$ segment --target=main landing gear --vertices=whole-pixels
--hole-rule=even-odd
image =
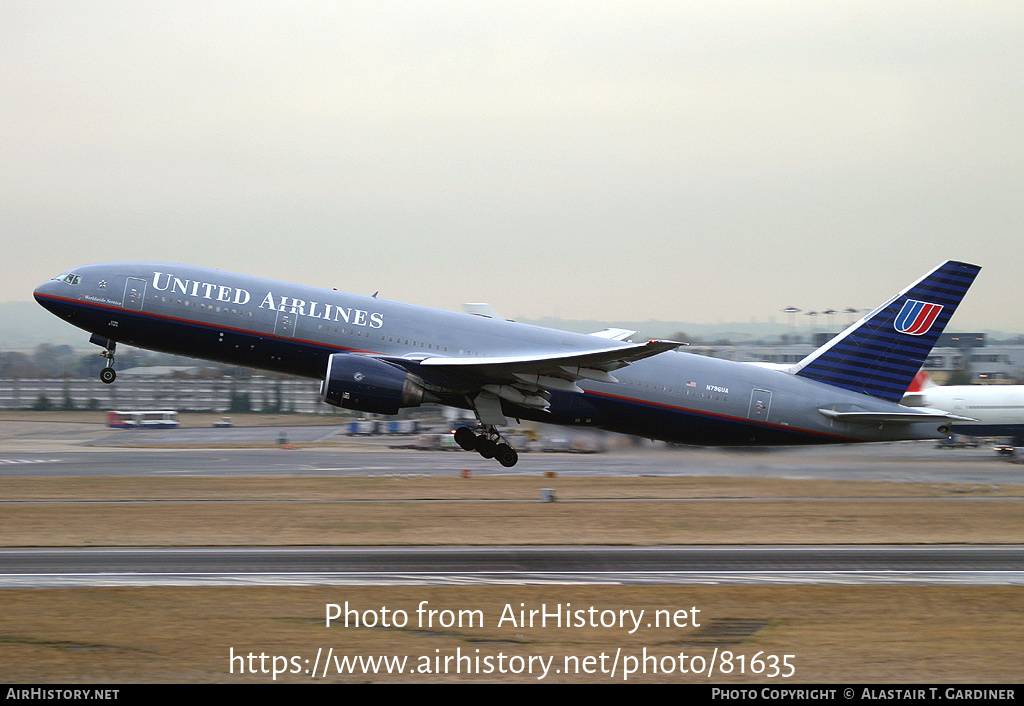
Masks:
[[[512,467],[518,462],[518,455],[516,451],[497,431],[494,426],[486,425],[481,427],[479,433],[465,426],[457,428],[454,432],[454,438],[457,444],[465,450],[478,452],[484,458],[495,458],[503,467]]]

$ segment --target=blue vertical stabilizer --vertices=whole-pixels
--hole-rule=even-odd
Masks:
[[[978,266],[956,261],[947,261],[803,360],[793,370],[796,375],[894,402],[899,402],[980,270]]]

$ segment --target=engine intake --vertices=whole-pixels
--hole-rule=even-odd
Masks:
[[[414,377],[402,368],[374,358],[342,353],[330,355],[325,377],[321,385],[321,395],[325,402],[334,406],[366,412],[388,415],[397,414],[400,408],[418,406],[423,402],[425,390]]]

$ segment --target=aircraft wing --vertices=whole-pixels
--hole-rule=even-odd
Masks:
[[[635,343],[623,346],[584,351],[548,353],[495,357],[434,357],[387,359],[407,367],[413,362],[422,369],[450,372],[479,379],[483,390],[520,405],[542,409],[548,408],[547,390],[583,392],[575,383],[583,379],[612,383],[619,382],[609,373],[629,364],[676,348],[684,344],[666,340],[652,340],[645,343]]]
[[[420,364],[447,366],[512,365],[528,364],[541,367],[555,365],[571,364],[592,367],[609,365],[611,369],[617,369],[633,362],[677,348],[685,344],[676,341],[660,340],[651,340],[645,343],[635,343],[624,346],[586,351],[548,353],[512,356],[464,358],[440,357],[430,357],[422,360]]]

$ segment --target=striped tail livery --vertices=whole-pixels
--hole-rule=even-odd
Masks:
[[[981,267],[957,261],[948,261],[933,270],[882,306],[869,314],[797,365],[794,370],[797,375],[893,402],[899,402],[927,357],[979,271]]]

